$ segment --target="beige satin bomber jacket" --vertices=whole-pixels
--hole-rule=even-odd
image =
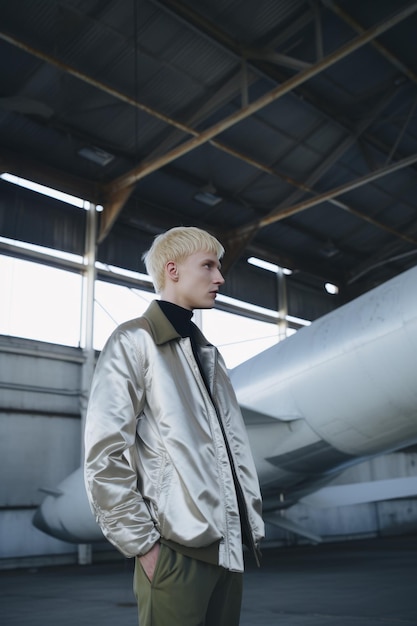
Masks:
[[[190,339],[181,338],[154,301],[143,316],[120,325],[110,337],[99,358],[92,385],[86,422],[85,441],[85,480],[91,507],[104,534],[123,554],[129,557],[146,553],[161,537],[190,548],[202,548],[218,542],[219,546],[219,565],[233,571],[244,571],[241,528],[236,494],[228,456],[218,417],[222,420],[245,501],[254,544],[258,545],[264,534],[259,484],[242,416],[223,361],[217,350],[199,333],[198,342],[202,365],[207,374],[212,398],[208,392],[193,354]]]

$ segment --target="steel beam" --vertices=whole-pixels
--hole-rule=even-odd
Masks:
[[[391,165],[383,167],[362,177],[356,179],[347,183],[292,206],[273,213],[259,220],[258,224],[260,228],[264,227],[327,201],[337,198],[337,197],[388,175],[394,172],[408,167],[417,162],[417,154],[414,154]],[[397,232],[366,215],[359,213],[358,217],[397,236]],[[338,203],[339,207],[353,214],[357,213],[354,209],[342,203]],[[403,239],[417,246],[417,240],[406,235],[402,235]],[[249,228],[254,228],[252,223]]]
[[[108,188],[110,195],[124,187],[131,187],[139,180],[213,139],[218,135],[272,103],[357,50],[399,23],[417,11],[417,2],[359,35],[354,39],[319,61],[310,68],[300,72],[258,99],[252,103],[224,119],[158,158],[148,161],[144,161],[127,173],[114,180]],[[104,220],[99,239],[101,241],[106,237],[115,220],[106,219],[104,215]]]

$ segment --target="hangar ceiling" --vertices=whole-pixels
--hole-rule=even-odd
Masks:
[[[202,226],[218,236],[228,250],[223,264],[227,273],[253,255],[294,270],[291,279],[314,288],[325,279],[339,285],[343,300],[349,300],[417,263],[417,57],[414,38],[417,31],[417,2],[396,0],[112,0],[0,0],[0,170],[46,184],[102,205],[99,232],[99,259],[136,270],[139,258],[157,232],[179,224]],[[63,211],[61,203],[35,200],[0,181],[0,235],[73,251],[82,244],[76,214]],[[251,274],[246,288],[256,290],[258,274]]]

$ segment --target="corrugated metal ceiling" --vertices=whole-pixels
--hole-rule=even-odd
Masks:
[[[0,3],[0,155],[3,170],[38,179],[76,194],[90,189],[90,199],[104,204],[101,252],[104,257],[126,230],[143,246],[158,230],[178,224],[197,224],[214,231],[227,247],[226,267],[232,267],[254,253],[294,269],[292,280],[315,286],[320,278],[339,283],[346,300],[417,263],[417,57],[413,38],[417,24],[417,3],[404,0],[322,0],[181,0],[56,1],[24,0]],[[387,24],[384,32],[324,69],[321,65],[359,34],[396,15],[397,25]],[[104,167],[79,155],[86,147],[108,152],[114,158]],[[219,196],[220,203],[212,207],[195,201],[196,192],[209,190]],[[0,222],[9,233],[10,211],[19,210],[2,204]],[[291,81],[314,69],[315,74],[294,86]],[[137,263],[140,251],[134,260],[128,253],[123,261],[128,268]],[[263,97],[266,103],[255,111],[248,108]],[[216,128],[214,135],[202,141],[202,132]],[[362,177],[377,173],[376,180],[361,181]],[[121,200],[118,189],[129,189]],[[336,189],[356,182],[354,188]],[[150,162],[153,170],[143,175]]]

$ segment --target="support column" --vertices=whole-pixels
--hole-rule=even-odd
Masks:
[[[85,422],[90,388],[95,366],[94,337],[94,307],[95,293],[97,232],[97,208],[95,204],[89,203],[89,207],[86,212],[86,236],[85,245],[82,305],[82,341],[84,361],[82,366],[80,404],[81,420],[81,463],[84,464],[84,438]],[[79,544],[78,549],[78,562],[81,565],[92,563],[92,544]]]
[[[203,327],[202,314],[202,310],[200,309],[195,309],[193,315],[193,320],[197,327],[202,331]]]
[[[286,284],[286,280],[283,268],[278,266],[277,271],[277,282],[278,304],[278,332],[279,342],[287,337],[288,323],[287,319],[288,311],[287,291]]]

